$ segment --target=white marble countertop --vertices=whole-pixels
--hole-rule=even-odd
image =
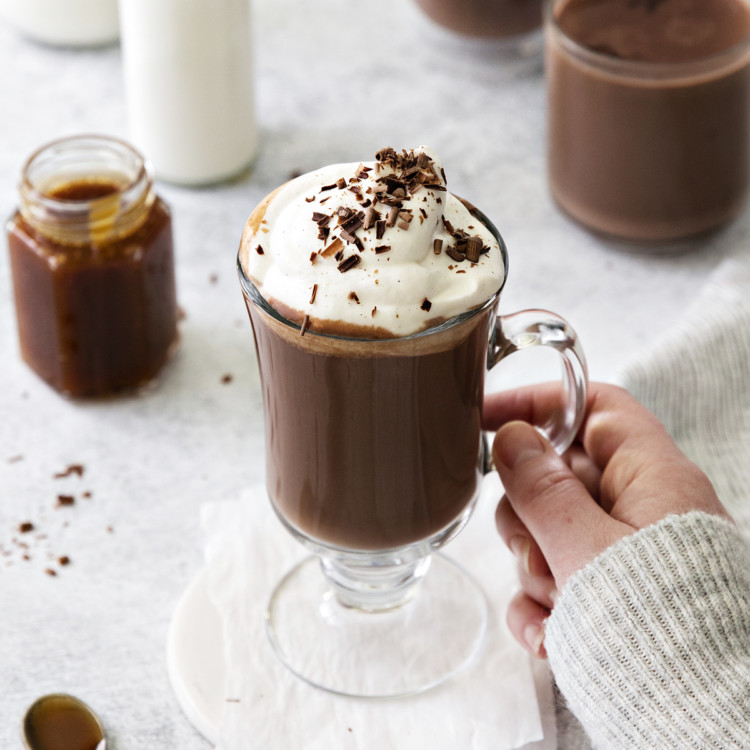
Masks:
[[[160,184],[157,189],[173,208],[179,302],[184,311],[180,349],[154,389],[137,397],[78,403],[61,398],[20,362],[7,252],[0,258],[0,747],[18,747],[22,711],[38,694],[62,690],[81,696],[100,711],[110,736],[110,748],[205,748],[206,744],[181,713],[165,675],[165,634],[176,602],[203,562],[198,510],[204,501],[228,496],[262,476],[263,454],[260,397],[250,330],[234,270],[235,253],[246,216],[259,199],[292,173],[333,162],[366,160],[381,146],[431,145],[443,158],[451,189],[476,203],[497,223],[510,249],[511,271],[502,306],[506,312],[525,307],[547,307],[570,319],[587,349],[591,378],[607,380],[680,317],[712,269],[749,236],[750,212],[726,229],[675,254],[631,253],[576,226],[553,206],[546,188],[544,146],[544,83],[541,69],[515,76],[496,59],[491,46],[463,42],[437,31],[406,0],[384,0],[374,5],[341,1],[254,0],[260,149],[252,171],[231,185],[193,190]],[[0,212],[9,216],[16,204],[15,186],[23,160],[39,145],[61,135],[92,131],[128,137],[119,48],[77,51],[37,46],[0,22]],[[532,376],[532,357],[519,370],[507,369],[508,385]],[[74,463],[84,467],[83,476],[54,477]],[[55,508],[58,494],[74,495],[73,506]],[[363,36],[378,40],[374,52],[364,50]],[[32,521],[34,532],[18,534],[19,523]],[[72,561],[63,568],[56,560],[64,554]]]

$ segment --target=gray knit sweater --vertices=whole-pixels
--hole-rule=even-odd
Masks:
[[[747,750],[750,746],[750,547],[730,523],[696,511],[685,516],[672,516],[621,541],[569,580],[547,624],[545,643],[553,673],[570,709],[577,716],[595,748],[618,749],[622,748]]]
[[[627,748],[631,750],[661,750],[665,748],[750,748],[750,573],[748,563],[750,531],[750,261],[744,241],[736,255],[722,262],[679,325],[631,364],[618,380],[662,420],[678,444],[708,475],[744,537],[724,522],[701,514],[673,517],[621,541],[573,578],[559,598],[548,624],[546,644],[558,688],[557,737],[560,750]],[[565,705],[565,700],[586,729],[586,733]]]

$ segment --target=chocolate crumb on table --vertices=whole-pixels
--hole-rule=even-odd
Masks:
[[[80,464],[70,464],[66,469],[61,472],[54,474],[53,477],[54,479],[64,478],[75,474],[80,477],[82,477],[84,473],[84,466]]]

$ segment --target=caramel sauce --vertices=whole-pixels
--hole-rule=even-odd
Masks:
[[[57,200],[72,201],[89,201],[119,193],[121,189],[121,186],[111,181],[102,179],[85,179],[58,185],[45,193],[49,197]]]
[[[103,396],[139,386],[151,380],[165,363],[177,339],[177,313],[171,216],[168,206],[157,197],[143,222],[132,234],[112,239],[111,226],[119,209],[121,187],[114,182],[92,178],[61,184],[46,194],[55,199],[83,202],[91,201],[92,230],[89,245],[64,245],[40,234],[17,212],[8,224],[8,241],[13,279],[21,355],[35,372],[57,390],[72,397]]]
[[[82,702],[72,696],[61,694],[46,696],[35,703],[28,712],[24,724],[24,733],[27,745],[32,750],[95,750],[104,737],[102,729],[94,715]]]

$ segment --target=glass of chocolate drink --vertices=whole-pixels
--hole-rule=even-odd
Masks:
[[[507,252],[499,232],[482,213],[446,191],[445,174],[435,155],[427,148],[398,152],[386,147],[368,164],[337,164],[302,176],[278,188],[257,206],[247,221],[238,256],[238,271],[255,338],[263,394],[266,442],[266,484],[273,508],[287,530],[314,554],[289,572],[273,592],[268,609],[268,632],[277,655],[294,673],[315,685],[340,694],[371,697],[396,696],[419,692],[441,682],[467,664],[480,650],[487,622],[486,598],[471,576],[437,551],[469,521],[488,462],[481,424],[485,372],[506,356],[525,347],[550,346],[562,354],[561,406],[555,419],[540,427],[561,452],[570,445],[581,423],[586,395],[586,364],[574,330],[559,316],[539,309],[498,317],[497,306],[507,274]]]
[[[433,21],[440,26],[457,34],[477,40],[493,40],[502,44],[507,56],[524,58],[538,55],[542,50],[541,35],[543,0],[415,0],[416,5]]]
[[[576,220],[597,232],[642,243],[670,243],[716,228],[738,215],[746,203],[750,170],[750,2],[746,0],[555,0],[546,6],[546,58],[548,97],[548,164],[550,191],[558,204]]]

